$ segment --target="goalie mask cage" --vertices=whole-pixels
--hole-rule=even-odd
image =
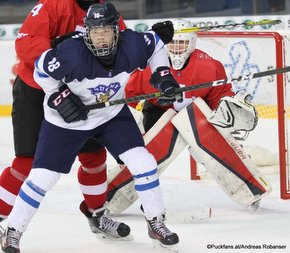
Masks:
[[[242,90],[251,94],[253,98],[252,102],[258,111],[259,119],[257,127],[251,132],[246,140],[241,142],[246,151],[251,157],[259,170],[263,173],[263,168],[270,168],[280,174],[280,195],[282,199],[290,199],[290,189],[289,156],[288,150],[289,144],[289,140],[290,102],[289,91],[290,73],[285,73],[241,82],[233,83],[234,91]],[[290,42],[286,35],[281,35],[276,32],[199,32],[196,47],[204,51],[214,58],[220,61],[224,64],[228,78],[232,78],[262,71],[289,66],[290,62],[285,55],[286,49],[290,50]],[[191,160],[191,179],[199,179],[198,168],[192,158]]]

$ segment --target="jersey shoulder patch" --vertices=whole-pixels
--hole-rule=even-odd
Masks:
[[[203,51],[198,49],[195,49],[194,53],[197,59],[208,60],[212,60],[213,58]]]

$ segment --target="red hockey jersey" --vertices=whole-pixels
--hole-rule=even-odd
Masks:
[[[221,62],[217,61],[201,50],[196,49],[191,55],[189,61],[185,69],[179,70],[174,70],[171,66],[171,71],[174,77],[178,83],[182,86],[190,86],[203,83],[217,80],[221,80],[226,78],[225,70]],[[133,73],[125,89],[126,97],[131,97],[143,94],[153,93],[159,91],[150,84],[150,80],[151,72],[149,68],[147,68],[143,71],[138,71]],[[200,97],[208,104],[211,109],[215,109],[218,104],[220,99],[224,96],[230,96],[235,95],[231,89],[231,84],[227,84],[219,86],[201,89],[193,91],[186,92],[185,95],[186,98],[196,97]],[[161,106],[157,104],[157,99],[151,99],[150,102],[156,106],[161,107]],[[129,104],[135,108],[136,104]],[[162,107],[165,108],[171,108],[170,107]]]
[[[76,0],[67,0],[63,1],[55,0],[40,0],[31,11],[19,31],[15,44],[16,53],[20,61],[17,68],[17,72],[21,79],[30,86],[36,88],[41,89],[33,78],[34,62],[44,51],[50,48],[50,41],[57,37],[73,31],[81,30],[83,26],[83,19],[86,13],[84,10],[79,7]],[[120,28],[121,30],[125,29],[124,21],[120,18]]]

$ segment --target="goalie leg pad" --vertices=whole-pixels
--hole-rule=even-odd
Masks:
[[[149,131],[145,134],[144,139],[146,147],[156,160],[158,165],[158,173],[161,174],[182,150],[186,147],[186,143],[178,133],[170,121],[172,117],[177,113],[173,110],[169,108]],[[113,168],[108,170],[108,189],[107,206],[110,211],[115,213],[119,213],[123,211],[133,204],[137,199],[138,197],[134,188],[134,184],[132,176],[127,167],[118,165]]]
[[[176,128],[190,147],[192,156],[199,162],[205,165],[208,171],[227,194],[236,202],[246,207],[259,200],[268,192],[271,190],[271,186],[264,177],[255,167],[248,155],[244,151],[231,134],[229,129],[217,127],[208,122],[207,118],[212,112],[205,102],[201,98],[197,98],[192,104],[185,108],[172,119],[172,122]]]

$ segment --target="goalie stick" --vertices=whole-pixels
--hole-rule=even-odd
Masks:
[[[229,79],[227,78],[199,84],[178,88],[174,91],[177,93],[181,92],[185,92],[205,88],[224,85],[228,83],[235,82],[245,81],[257,78],[259,78],[272,75],[281,74],[285,73],[290,71],[290,66],[286,66],[288,67],[274,69],[241,76],[234,78]],[[165,94],[158,92],[154,92],[156,93],[152,93],[140,95],[133,97],[120,99],[104,102],[97,103],[85,106],[85,109],[89,110],[102,108],[111,106],[115,105],[124,104],[135,102],[142,100],[157,98]]]
[[[197,32],[213,30],[217,29],[221,29],[226,28],[231,29],[242,26],[251,27],[261,25],[259,26],[268,25],[276,25],[281,23],[283,21],[279,20],[272,20],[264,19],[266,20],[256,21],[258,22],[252,21],[247,21],[240,23],[236,23],[220,25],[212,26],[198,27],[186,28],[178,30],[175,30],[174,33],[184,33]]]

